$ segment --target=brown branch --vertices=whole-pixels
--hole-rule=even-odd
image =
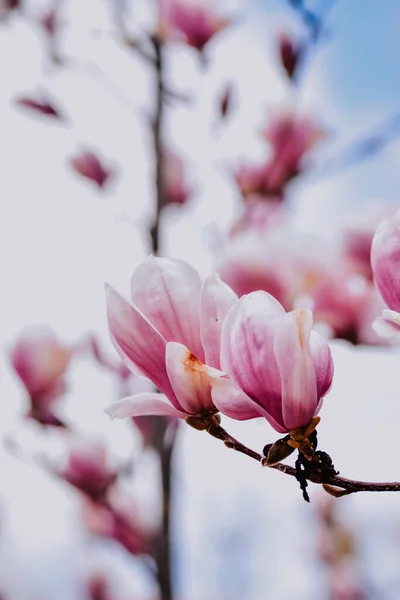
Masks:
[[[306,473],[305,478],[310,482],[339,488],[337,496],[365,491],[372,492],[395,492],[400,491],[400,482],[369,482],[349,479],[336,475],[321,473]],[[220,426],[217,414],[206,418],[206,425],[204,429],[212,436],[223,441],[227,447],[242,453],[259,462],[263,462],[263,457],[258,453],[239,442]],[[272,468],[292,477],[297,478],[297,472],[295,468],[289,465],[281,463],[270,465],[266,465]],[[331,494],[334,490],[328,490]]]
[[[153,125],[153,140],[155,160],[155,174],[156,196],[156,212],[153,224],[150,230],[153,254],[157,254],[159,250],[159,232],[160,218],[163,206],[163,175],[162,134],[162,126],[164,111],[163,95],[164,85],[164,67],[162,43],[155,35],[152,39],[154,48],[155,58],[156,86],[156,102],[155,115]]]
[[[156,545],[155,556],[161,600],[173,600],[173,595],[171,577],[171,539],[170,520],[172,465],[172,459],[174,444],[176,437],[176,431],[172,432],[170,437],[166,435],[170,422],[165,418],[156,416],[156,431],[153,442],[156,451],[159,457],[160,462],[162,489],[162,529]],[[155,182],[156,204],[154,222],[150,229],[153,254],[159,253],[160,239],[160,219],[163,206],[164,191],[163,186],[163,164],[162,141],[162,131],[164,112],[164,68],[162,43],[155,35],[152,39],[155,59],[154,63],[155,71],[155,112],[152,127],[155,168]]]

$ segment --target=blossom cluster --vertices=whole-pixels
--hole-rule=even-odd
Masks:
[[[325,339],[312,328],[313,320],[311,310],[296,309],[287,313],[274,297],[263,291],[253,292],[240,298],[215,274],[208,276],[202,284],[198,272],[184,261],[150,256],[138,267],[131,279],[131,302],[127,302],[110,287],[106,289],[109,327],[113,344],[128,367],[150,379],[161,392],[137,394],[114,403],[106,410],[111,417],[124,417],[151,414],[184,418],[220,412],[241,421],[263,416],[280,434],[306,426],[319,411],[332,382],[333,364],[329,347]]]

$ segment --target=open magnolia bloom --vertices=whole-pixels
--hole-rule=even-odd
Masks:
[[[211,381],[224,375],[220,370],[220,350],[222,325],[230,307],[237,301],[237,295],[215,274],[208,276],[203,284],[197,271],[186,262],[176,259],[158,258],[150,256],[138,267],[131,279],[131,305],[110,287],[107,287],[107,307],[109,327],[112,341],[117,351],[128,367],[150,379],[162,393],[141,393],[124,399],[108,407],[105,412],[111,417],[121,417],[151,415],[163,415],[184,418],[190,415],[197,415],[214,408],[211,396]]]
[[[278,301],[266,292],[258,291],[244,296],[230,309],[223,326],[221,344],[221,367],[228,377],[215,379],[212,384],[212,398],[215,405],[221,412],[234,419],[245,420],[264,416],[276,431],[282,434],[307,425],[320,410],[323,398],[330,389],[333,373],[333,362],[328,344],[320,334],[312,330],[312,311],[297,309],[287,313]]]
[[[382,336],[389,336],[400,333],[400,272],[399,268],[400,264],[400,209],[389,219],[383,222],[378,228],[373,239],[371,251],[371,263],[374,282],[380,294],[390,310],[386,309],[382,312],[382,317],[376,319],[373,325],[375,330]]]

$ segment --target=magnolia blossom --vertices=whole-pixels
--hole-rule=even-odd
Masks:
[[[235,419],[245,420],[264,416],[276,431],[283,433],[308,425],[310,421],[320,410],[323,398],[330,389],[333,373],[333,363],[329,347],[323,337],[312,329],[312,313],[307,310],[295,310],[287,314],[280,303],[267,293],[260,291],[243,296],[230,310],[223,324],[221,346],[221,367],[230,378],[214,379],[212,386],[212,396],[215,406],[223,413]]]
[[[33,112],[60,120],[64,118],[60,110],[57,108],[52,100],[43,97],[41,98],[36,98],[29,96],[21,96],[16,99],[16,104]]]
[[[159,0],[160,10],[160,32],[162,37],[166,39],[170,38],[181,41],[201,51],[213,36],[221,30],[228,24],[227,20],[218,16],[211,5],[204,1],[198,0]]]
[[[266,197],[283,198],[284,188],[292,179],[300,173],[304,155],[313,148],[316,143],[324,137],[324,131],[309,117],[286,111],[272,115],[267,126],[261,133],[262,137],[269,143],[268,157],[255,165],[245,163],[238,166],[234,175],[238,186],[245,198],[255,194]]]
[[[355,271],[372,280],[371,257],[371,249],[373,238],[377,228],[382,221],[390,217],[393,212],[387,205],[383,205],[382,202],[374,201],[367,205],[366,209],[361,212],[357,210],[357,214],[352,219],[347,221],[342,234],[342,246],[344,257],[353,267]]]
[[[107,287],[107,305],[109,329],[114,346],[129,368],[140,373],[150,379],[162,393],[142,393],[129,397],[110,406],[106,412],[112,417],[140,416],[149,414],[170,416],[183,418],[215,409],[211,397],[211,382],[224,374],[220,370],[220,342],[222,325],[229,309],[237,299],[235,293],[215,274],[208,276],[202,285],[198,272],[184,261],[176,259],[157,258],[150,256],[138,267],[131,279],[131,304],[110,287]]]
[[[106,449],[102,443],[94,440],[76,440],[71,444],[66,465],[58,471],[58,474],[72,485],[82,491],[88,496],[96,501],[103,498],[116,477],[116,472],[108,465]]]
[[[374,322],[374,326],[379,333],[383,335],[387,335],[400,332],[400,273],[399,269],[400,261],[400,209],[389,219],[383,222],[376,231],[372,244],[371,253],[371,263],[374,281],[382,298],[389,308],[384,310],[381,318]]]
[[[282,112],[272,116],[268,125],[262,133],[263,137],[271,144],[273,155],[269,163],[265,183],[266,187],[271,191],[279,192],[286,183],[300,172],[302,157],[319,141],[325,136],[324,132],[322,128],[316,124],[312,118],[296,114],[293,112]]]
[[[59,424],[58,418],[53,415],[53,406],[55,401],[65,390],[64,375],[71,357],[71,349],[64,345],[50,328],[44,327],[35,327],[27,330],[17,339],[10,353],[10,361],[29,394],[31,406],[28,416],[33,418],[44,424]]]
[[[112,176],[112,171],[104,165],[94,153],[90,151],[84,151],[70,158],[70,164],[74,171],[85,178],[90,180],[96,184],[99,188],[103,188]]]
[[[170,150],[164,148],[162,155],[163,205],[174,204],[182,205],[186,203],[191,194],[191,190],[187,184],[185,174],[185,168],[182,159]]]

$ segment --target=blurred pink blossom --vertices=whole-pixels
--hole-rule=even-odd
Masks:
[[[63,120],[64,118],[61,112],[55,105],[51,100],[44,97],[36,99],[30,96],[21,96],[16,99],[16,104],[37,113],[54,118],[54,119]]]
[[[118,352],[129,368],[140,372],[151,380],[162,393],[142,393],[124,399],[108,407],[106,412],[112,417],[140,416],[150,414],[184,418],[189,415],[195,415],[214,408],[211,397],[210,383],[213,378],[221,376],[220,361],[221,328],[229,308],[234,304],[237,298],[233,291],[214,274],[207,277],[203,284],[197,271],[184,261],[175,259],[158,258],[150,256],[138,268],[131,278],[131,297],[133,304],[129,304],[109,286],[107,290],[108,321],[112,341]]]
[[[194,48],[201,51],[211,38],[220,31],[228,24],[228,20],[224,19],[217,15],[212,4],[205,1],[195,0],[159,0],[160,12],[160,31],[159,33],[164,40],[172,39],[181,41]]]
[[[378,226],[383,220],[388,218],[394,211],[380,202],[372,202],[364,210],[358,211],[356,216],[347,222],[342,235],[342,247],[345,258],[353,265],[355,271],[372,280],[371,256],[371,249],[373,237]]]
[[[400,332],[400,272],[399,268],[400,260],[400,209],[389,219],[383,222],[378,228],[373,239],[371,251],[371,262],[374,282],[382,298],[390,310],[384,310],[381,318],[377,320],[374,324],[375,329],[382,335],[387,335]]]
[[[284,187],[296,176],[300,173],[303,167],[303,157],[313,148],[316,143],[325,137],[323,129],[315,123],[313,119],[307,116],[299,115],[292,111],[284,111],[271,115],[268,125],[261,133],[262,137],[268,142],[270,151],[268,157],[256,165],[243,163],[238,166],[234,174],[236,182],[242,194],[246,198],[254,194],[259,196],[270,197],[283,200]]]
[[[181,158],[170,150],[166,149],[162,153],[163,192],[163,201],[164,205],[175,204],[181,205],[185,204],[191,194],[191,190],[186,181],[184,163]]]
[[[106,449],[103,443],[96,440],[80,439],[77,438],[71,442],[66,465],[58,471],[58,475],[83,492],[89,497],[95,501],[104,499],[110,487],[114,482],[116,478],[116,471],[108,465]]]
[[[110,168],[106,167],[94,153],[90,151],[84,151],[70,158],[70,164],[74,171],[85,178],[90,180],[100,188],[103,188],[108,182],[113,174],[113,172]]]
[[[310,117],[297,114],[291,110],[272,115],[266,128],[262,131],[262,136],[271,144],[272,152],[272,157],[269,162],[265,178],[265,186],[270,192],[279,193],[288,181],[300,173],[303,156],[314,147],[316,143],[325,137],[325,131]]]
[[[17,10],[22,7],[21,6],[22,3],[21,0],[0,0],[0,20],[6,19],[10,14],[13,10]]]
[[[322,336],[311,329],[313,320],[311,311],[296,309],[288,314],[275,298],[265,292],[257,291],[242,297],[229,311],[223,326],[221,346],[221,366],[229,378],[216,378],[212,384],[212,396],[214,403],[221,412],[234,419],[242,420],[265,417],[276,431],[283,433],[308,425],[311,420],[320,410],[323,398],[330,389],[333,375],[333,362],[328,344]]]
[[[56,335],[50,328],[44,326],[30,328],[23,332],[14,344],[10,352],[10,360],[12,365],[28,392],[30,400],[30,408],[28,416],[44,424],[60,425],[61,423],[53,413],[55,401],[65,390],[64,376],[72,354],[72,350],[62,343]]]

